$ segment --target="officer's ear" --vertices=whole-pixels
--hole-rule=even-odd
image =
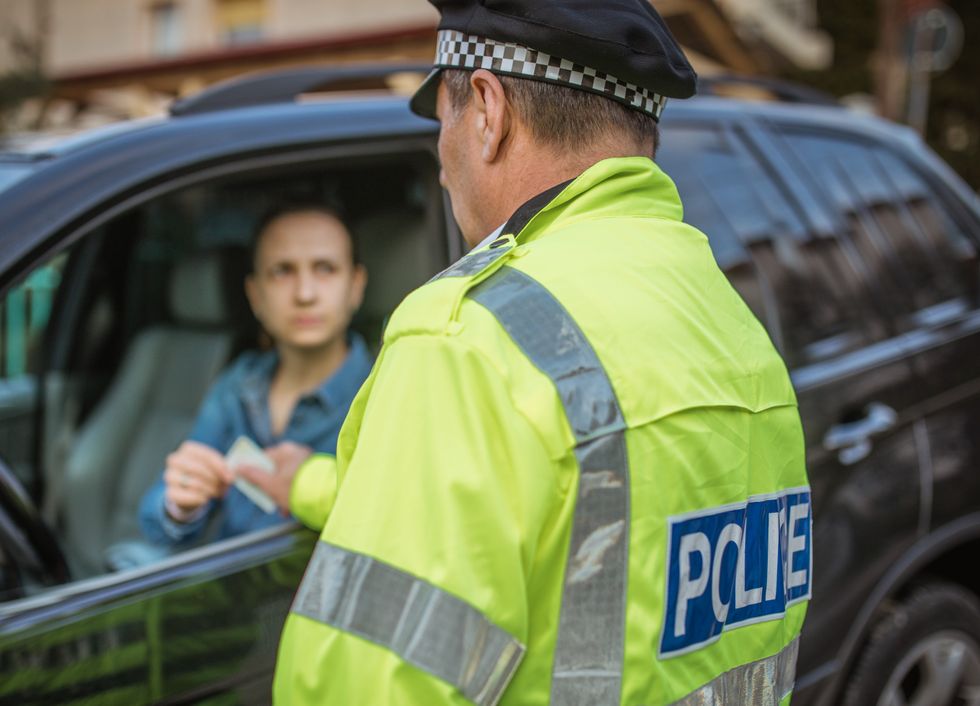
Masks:
[[[494,162],[497,158],[502,144],[509,134],[513,125],[512,108],[509,103],[503,86],[496,75],[486,69],[479,69],[471,72],[470,78],[473,106],[475,110],[475,125],[481,144],[481,158],[488,163]]]

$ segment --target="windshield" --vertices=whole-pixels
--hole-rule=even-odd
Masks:
[[[2,192],[31,173],[33,165],[25,163],[8,163],[0,162],[0,192]]]

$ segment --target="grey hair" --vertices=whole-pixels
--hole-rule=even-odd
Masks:
[[[497,74],[509,99],[535,139],[563,151],[579,148],[603,137],[625,135],[640,144],[652,140],[652,153],[646,156],[654,157],[659,145],[659,129],[657,121],[646,114],[598,94],[546,82]],[[446,87],[451,106],[456,114],[464,109],[470,96],[469,71],[457,69],[445,69],[440,76]]]

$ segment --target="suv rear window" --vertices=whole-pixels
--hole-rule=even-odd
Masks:
[[[868,275],[883,291],[892,313],[897,314],[899,328],[913,328],[949,302],[966,296],[968,287],[961,265],[973,252],[972,246],[960,227],[950,216],[936,188],[895,151],[888,147],[844,136],[823,134],[796,129],[783,132],[805,168],[830,198],[833,214],[868,270]]]
[[[658,161],[675,181],[685,207],[685,220],[708,235],[716,260],[759,319],[768,327],[771,337],[790,366],[804,365],[856,349],[876,334],[876,328],[866,324],[852,303],[857,277],[846,267],[836,239],[812,235],[784,194],[779,182],[770,176],[765,164],[748,151],[737,134],[711,125],[686,125],[667,128]]]

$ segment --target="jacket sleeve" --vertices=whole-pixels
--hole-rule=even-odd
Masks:
[[[537,430],[511,399],[506,371],[474,347],[451,336],[408,335],[387,346],[368,386],[366,398],[347,421],[340,440],[341,463],[336,501],[321,538],[325,543],[361,554],[420,579],[460,599],[524,645],[528,634],[528,595],[537,590],[535,564],[540,552],[550,555],[561,542],[559,490],[556,471]],[[293,613],[280,649],[275,698],[280,703],[469,704],[451,684],[405,661],[394,647],[374,643],[335,627]]]
[[[335,456],[327,453],[319,453],[312,456],[300,466],[293,480],[290,490],[289,505],[291,513],[308,528],[321,532],[335,501],[337,485],[337,466]]]

